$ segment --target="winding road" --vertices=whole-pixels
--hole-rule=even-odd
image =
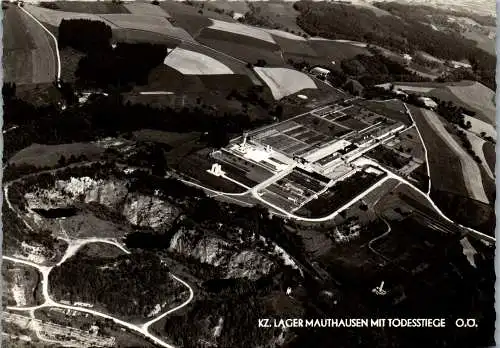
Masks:
[[[362,160],[365,164],[373,166],[386,173],[386,176],[370,187],[333,212],[326,216],[318,218],[307,218],[296,215],[262,198],[257,191],[267,186],[262,183],[252,188],[240,193],[229,193],[211,189],[199,184],[183,179],[179,179],[183,182],[189,185],[197,187],[214,195],[208,196],[213,197],[220,196],[235,197],[250,196],[268,206],[281,213],[283,217],[293,219],[298,221],[313,222],[322,222],[330,220],[337,216],[340,212],[350,207],[374,190],[381,186],[384,182],[390,179],[394,179],[403,184],[407,185],[429,202],[437,213],[445,220],[456,225],[482,240],[491,243],[495,243],[496,238],[458,223],[448,218],[434,202],[430,196],[431,184],[431,180],[427,149],[420,132],[411,112],[405,102],[404,104],[406,111],[413,122],[411,127],[415,127],[417,131],[423,146],[426,162],[427,172],[429,180],[427,192],[424,192],[407,180],[400,176],[386,169],[373,160],[365,158],[358,158],[357,161]],[[282,173],[276,175],[266,180],[265,184],[269,184],[278,180]]]
[[[187,306],[192,300],[194,296],[193,290],[189,284],[173,274],[170,275],[176,280],[183,284],[189,291],[189,297],[181,304],[171,309],[139,326],[125,321],[112,316],[92,309],[62,304],[55,301],[50,297],[49,290],[49,275],[54,266],[44,266],[30,261],[3,255],[2,259],[8,261],[36,268],[42,275],[42,291],[44,299],[44,303],[36,306],[26,307],[14,307],[8,306],[7,309],[14,311],[25,311],[32,312],[35,310],[48,307],[54,307],[73,310],[90,314],[106,319],[110,319],[117,324],[121,325],[144,336],[160,346],[168,348],[175,348],[175,347],[163,341],[149,332],[149,327],[166,316]],[[130,253],[118,243],[106,239],[90,238],[91,239],[76,240],[68,246],[67,250],[61,261],[66,260],[85,244],[98,242],[103,243],[112,244],[118,247],[125,252]],[[60,262],[56,265],[59,265],[63,262]]]
[[[16,263],[35,268],[41,273],[42,277],[41,283],[42,285],[42,292],[44,299],[44,303],[36,306],[25,307],[9,306],[6,309],[14,311],[27,311],[32,315],[35,310],[48,307],[54,307],[73,310],[90,314],[106,319],[110,319],[114,322],[140,334],[149,339],[159,346],[169,348],[175,348],[174,346],[167,343],[150,333],[149,329],[151,325],[162,319],[166,316],[187,306],[192,300],[194,296],[194,291],[188,283],[171,273],[172,278],[181,283],[189,290],[189,296],[184,302],[139,326],[101,312],[92,309],[62,304],[55,301],[50,297],[49,290],[49,275],[52,269],[60,265],[75,254],[83,246],[90,243],[104,243],[114,245],[129,255],[130,252],[115,240],[95,237],[93,238],[77,239],[61,238],[69,244],[66,251],[56,266],[48,266],[39,264],[31,261],[9,256],[2,256],[2,260]],[[10,201],[8,195],[8,189],[11,182],[4,185],[4,196],[9,208],[12,209],[32,232],[33,229],[19,214]]]

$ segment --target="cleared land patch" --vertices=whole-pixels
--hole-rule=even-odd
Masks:
[[[496,140],[497,136],[497,132],[493,125],[492,125],[474,117],[466,115],[464,115],[464,122],[469,122],[471,123],[471,127],[469,130],[474,133],[480,136],[482,132],[486,133],[486,136],[489,136]]]
[[[254,72],[246,66],[245,62],[222,52],[220,52],[210,47],[197,44],[185,43],[181,43],[179,47],[190,51],[197,52],[215,59],[231,69],[235,74],[249,75],[254,80],[254,84],[261,84],[260,80],[256,77]]]
[[[247,12],[250,9],[247,3],[242,1],[236,1],[218,0],[214,0],[216,1],[211,1],[210,0],[209,5],[219,9],[224,10],[228,12],[232,11],[243,14]]]
[[[203,29],[209,27],[213,22],[208,18],[198,14],[176,13],[175,16],[169,19],[173,24],[187,31],[191,35],[196,38],[200,33]]]
[[[67,20],[74,19],[85,19],[104,22],[112,28],[116,27],[115,25],[104,19],[101,16],[89,13],[83,13],[63,11],[53,10],[31,5],[25,4],[24,8],[41,22],[48,24],[55,27],[59,27],[60,24],[63,19]]]
[[[486,142],[485,140],[470,132],[467,132],[467,136],[472,146],[473,151],[477,154],[481,161],[481,165],[486,173],[490,179],[495,180],[494,171],[495,170],[492,171],[486,160],[484,152],[484,145]]]
[[[32,61],[31,51],[36,49],[35,43],[22,17],[24,14],[14,6],[10,6],[8,9],[4,10],[3,23],[3,55],[4,79],[6,82],[27,83],[31,83]]]
[[[164,9],[158,6],[148,3],[136,2],[128,3],[123,5],[129,12],[136,15],[155,16],[165,17],[169,18],[171,16]]]
[[[175,37],[184,40],[193,41],[193,38],[183,29],[173,26],[166,18],[150,16],[129,14],[109,14],[101,16],[107,21],[111,23],[116,27],[152,32]]]
[[[486,161],[490,168],[492,172],[495,172],[496,156],[495,145],[489,142],[485,142],[483,146],[483,150]]]
[[[439,118],[437,114],[429,110],[423,110],[422,112],[426,121],[460,160],[463,176],[466,188],[471,198],[488,204],[489,201],[485,193],[481,178],[481,173],[477,164],[454,139],[448,132]]]
[[[183,74],[188,75],[210,75],[233,74],[233,71],[227,66],[215,59],[206,55],[196,52],[177,47],[171,52],[167,56],[164,61],[164,63],[172,68],[177,70]]]
[[[255,2],[251,3],[257,8],[261,8],[260,13],[264,16],[268,16],[270,21],[279,25],[285,29],[301,34],[305,33],[300,26],[296,25],[296,19],[299,14],[293,7],[293,2],[275,1],[264,1],[260,2]]]
[[[316,51],[312,48],[308,41],[304,40],[299,40],[293,39],[283,36],[273,34],[274,39],[281,49],[285,54],[295,54],[301,56],[316,57],[317,55]]]
[[[62,155],[68,161],[72,156],[77,157],[84,155],[87,159],[98,158],[101,153],[104,152],[104,149],[92,143],[71,143],[73,144],[49,145],[34,144],[16,153],[9,161],[10,164],[19,165],[31,165],[37,167],[53,166],[57,165]]]
[[[272,43],[275,43],[273,37],[267,32],[263,30],[253,27],[236,23],[232,23],[218,20],[212,19],[212,24],[209,28],[213,30],[223,31],[240,35]]]
[[[467,191],[465,185],[460,161],[455,154],[434,130],[425,119],[422,112],[423,110],[410,105],[409,107],[415,119],[417,126],[421,133],[428,153],[429,162],[428,164],[430,169],[431,179],[433,189],[437,190],[450,192],[458,195],[467,196]]]
[[[495,124],[495,119],[496,109],[494,104],[495,92],[478,82],[474,82],[471,86],[450,86],[446,87],[458,98],[468,105],[475,109],[478,109],[484,111],[485,115],[489,120],[491,124]]]
[[[282,68],[271,68],[255,67],[254,70],[264,81],[270,88],[274,98],[277,100],[305,89],[317,89],[317,87],[313,80],[307,75],[301,72],[292,69]]]
[[[290,33],[282,30],[272,29],[262,29],[269,33],[275,36],[276,36],[288,39],[300,41],[307,41],[307,39],[301,36]]]
[[[334,61],[338,64],[343,60],[352,58],[360,54],[371,56],[372,55],[367,48],[361,47],[356,46],[349,43],[343,42],[339,42],[331,40],[321,40],[317,39],[315,40],[309,40],[309,45],[316,51],[319,56],[323,56],[328,57],[330,61]]]
[[[109,13],[128,13],[127,9],[123,5],[106,1],[58,1],[54,4],[62,11],[74,12],[83,13],[104,14]]]
[[[4,52],[3,63],[5,67],[5,81],[14,82],[18,84],[33,84],[48,83],[54,81],[56,74],[56,56],[54,52],[48,36],[41,26],[20,9],[11,6],[6,11],[3,22],[4,28],[10,28],[5,30],[4,35]]]
[[[260,60],[264,60],[268,66],[282,66],[284,63],[283,59],[278,51],[273,51],[266,48],[261,48],[252,46],[242,40],[236,41],[229,41],[221,40],[199,36],[197,40],[205,45],[245,62],[255,64]],[[262,43],[270,44],[262,41]],[[235,37],[238,35],[232,35]]]
[[[119,28],[113,30],[113,40],[117,42],[132,43],[144,43],[161,44],[165,45],[169,47],[174,47],[181,43],[181,38],[176,38],[171,36],[167,36],[163,34],[147,31],[133,29]]]

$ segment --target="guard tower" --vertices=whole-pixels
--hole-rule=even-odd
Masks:
[[[383,296],[387,294],[387,291],[383,289],[384,283],[384,281],[382,281],[379,287],[376,287],[371,291],[377,295],[382,296]]]

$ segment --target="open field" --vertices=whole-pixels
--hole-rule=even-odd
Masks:
[[[125,6],[121,4],[104,1],[57,1],[53,3],[62,11],[84,13],[102,14],[113,13],[128,13],[128,12]]]
[[[193,38],[184,29],[173,26],[169,20],[165,17],[138,14],[120,13],[94,14],[90,13],[70,12],[48,9],[36,6],[26,5],[25,8],[39,20],[53,27],[58,27],[63,19],[85,19],[104,22],[114,30],[119,29],[137,30],[159,34],[180,39],[180,40],[193,41]]]
[[[419,94],[423,94],[444,101],[450,101],[454,104],[476,112],[476,117],[482,121],[494,125],[495,123],[495,106],[494,101],[495,93],[487,87],[478,82],[466,80],[456,82],[448,82],[444,83],[436,82],[393,82],[394,87],[402,90]],[[391,85],[388,83],[379,86],[387,88]]]
[[[477,164],[446,130],[442,122],[439,118],[437,114],[429,110],[422,110],[422,113],[425,119],[437,135],[443,140],[450,150],[457,156],[460,161],[461,167],[466,189],[471,198],[486,203],[490,202],[489,201],[485,194],[481,178],[481,174]]]
[[[171,16],[166,11],[159,6],[150,3],[140,2],[133,2],[131,3],[125,3],[123,6],[131,13],[136,15],[153,16],[157,16],[169,18]]]
[[[184,42],[179,45],[179,48],[199,53],[212,58],[220,62],[232,70],[234,74],[249,75],[256,85],[262,84],[256,75],[252,70],[247,67],[245,62],[231,56],[218,51],[210,47],[201,45],[188,43]]]
[[[203,54],[177,47],[167,55],[163,63],[177,70],[183,74],[188,75],[204,75],[233,74],[233,71],[227,66],[215,59]]]
[[[35,43],[24,21],[31,18],[22,18],[27,16],[12,4],[9,8],[3,11],[3,26],[4,30],[3,35],[3,56],[4,78],[5,82],[15,82],[19,84],[32,82],[32,71],[33,67],[32,52],[37,49]]]
[[[308,40],[302,36],[297,35],[283,30],[273,29],[262,29],[274,36],[291,40],[300,41],[306,42]]]
[[[491,180],[495,180],[494,171],[493,169],[492,171],[485,156],[484,150],[484,145],[486,141],[473,133],[466,131],[467,136],[471,144],[472,148],[472,149],[480,159],[481,160],[481,164],[480,165],[484,170],[488,176]]]
[[[464,116],[464,122],[470,122],[472,127],[468,130],[480,136],[482,132],[485,132],[487,137],[488,135],[494,139],[498,138],[497,137],[497,132],[494,126],[479,119],[471,116],[465,115]]]
[[[176,13],[174,17],[168,19],[175,25],[187,31],[191,35],[195,38],[200,34],[203,29],[208,27],[213,23],[210,19],[201,15],[197,13],[192,14],[182,13]]]
[[[447,87],[451,92],[455,96],[466,104],[470,106],[471,108],[483,111],[491,124],[495,124],[496,120],[496,110],[494,102],[495,96],[495,92],[491,90],[487,87],[478,82],[474,82],[472,86],[460,86],[456,85]]]
[[[495,145],[489,142],[485,142],[483,146],[483,148],[484,156],[488,165],[493,173],[495,173],[496,156]]]
[[[300,40],[292,39],[288,37],[277,35],[273,33],[273,36],[276,42],[282,50],[284,54],[294,54],[302,56],[312,57],[316,57],[317,55],[316,51],[312,48],[309,42],[305,40]]]
[[[69,20],[70,19],[85,19],[104,22],[112,28],[112,29],[117,27],[115,25],[107,21],[100,16],[90,13],[84,13],[53,10],[32,5],[27,4],[23,7],[41,22],[48,24],[54,27],[58,27],[63,19]]]
[[[477,47],[478,47],[487,52],[493,55],[496,55],[495,48],[495,39],[490,38],[486,35],[482,33],[474,31],[470,30],[472,31],[466,31],[461,34],[467,39],[473,40],[477,43]]]
[[[267,68],[255,67],[254,70],[264,81],[268,85],[272,92],[274,98],[277,100],[305,89],[316,89],[317,87],[313,80],[307,75],[301,72],[295,70],[284,68]]]
[[[37,167],[52,167],[57,165],[62,155],[67,160],[69,160],[71,156],[78,157],[84,155],[88,160],[97,159],[99,158],[100,154],[104,152],[104,149],[91,143],[70,143],[72,144],[50,145],[46,145],[34,144],[16,153],[13,157],[9,159],[9,163],[15,165],[31,165]]]
[[[350,43],[323,39],[310,39],[308,42],[312,49],[316,51],[318,55],[328,57],[330,61],[335,61],[336,64],[340,64],[341,60],[352,58],[360,54],[371,56],[371,54],[368,49],[354,45]]]
[[[409,107],[412,114],[421,133],[428,152],[431,180],[433,189],[445,191],[461,195],[466,196],[467,194],[460,161],[455,154],[428,123],[422,114],[423,110],[410,105]]]
[[[260,60],[264,60],[267,66],[283,66],[284,62],[281,56],[277,46],[276,45],[277,50],[275,51],[262,47],[256,47],[248,44],[244,39],[235,41],[236,35],[228,34],[234,36],[231,41],[215,39],[215,38],[206,38],[204,32],[203,35],[197,37],[197,41],[205,45],[245,62],[256,64]],[[269,43],[262,41],[259,42],[269,45]]]
[[[117,28],[113,30],[113,41],[117,42],[132,43],[145,43],[160,44],[165,45],[172,48],[178,46],[182,42],[182,38],[185,38],[185,33],[180,31],[183,29],[175,28],[169,28],[169,32],[168,36],[164,34],[154,32],[135,29],[121,28]]]
[[[184,29],[173,26],[170,21],[163,17],[128,14],[107,14],[102,16],[107,22],[112,23],[115,27],[119,28],[139,30],[161,34],[168,36],[177,38],[181,40],[193,41],[193,38]]]
[[[245,14],[248,10],[249,12],[249,7],[247,3],[242,1],[237,1],[219,0],[215,0],[207,3],[207,6],[216,8],[227,11],[228,12],[233,11],[236,13]]]
[[[208,19],[209,18],[231,22],[235,22],[232,17],[224,13],[218,13],[212,10],[214,7],[208,2],[193,1],[191,5],[183,1],[169,0],[160,1],[159,6],[172,16],[172,18],[177,19],[178,16],[187,15],[192,15],[203,16]],[[200,7],[203,5],[203,9]]]
[[[34,84],[49,83],[55,80],[56,74],[56,56],[53,50],[53,46],[48,35],[41,26],[21,10],[11,5],[4,13],[3,27],[6,28],[3,35],[4,41],[4,54],[3,58],[4,72],[4,81],[10,82],[14,82],[19,85],[24,84]]]
[[[203,29],[197,38],[200,39],[210,39],[224,41],[230,43],[243,44],[250,47],[254,48],[265,49],[271,51],[278,51],[281,49],[274,40],[270,41],[261,39],[257,35],[256,37],[248,36],[252,33],[248,34],[242,33],[242,30],[233,32],[228,30],[220,30],[209,27],[204,29]],[[266,32],[256,28],[257,31],[265,34],[272,38],[273,37]],[[237,24],[229,23],[231,25],[235,25]],[[222,23],[227,23],[223,22],[219,21]]]
[[[296,23],[296,19],[299,13],[293,7],[293,2],[277,1],[260,1],[251,3],[256,7],[260,8],[261,14],[264,16],[268,16],[270,21],[279,25],[284,29],[288,29],[297,33],[301,35],[306,33]]]
[[[233,23],[212,19],[212,24],[209,28],[213,30],[227,32],[247,37],[264,41],[271,43],[275,43],[273,37],[267,32],[263,30],[254,27],[241,24],[237,23]]]

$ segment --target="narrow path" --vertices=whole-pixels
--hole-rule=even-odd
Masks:
[[[49,292],[49,274],[53,267],[43,266],[33,262],[4,255],[1,259],[22,264],[36,268],[42,275],[42,286],[44,299],[44,303],[40,305],[28,307],[12,307],[8,306],[7,309],[15,311],[24,311],[33,312],[34,310],[49,307],[54,307],[73,310],[91,314],[103,318],[112,320],[116,323],[141,334],[155,343],[163,347],[170,348],[176,348],[153,335],[149,331],[149,327],[156,322],[162,319],[166,316],[187,306],[192,300],[194,296],[193,290],[189,284],[173,274],[171,276],[188,288],[190,294],[187,300],[181,304],[167,311],[155,318],[140,326],[124,321],[107,314],[94,310],[82,307],[61,304],[51,299]],[[68,248],[62,260],[66,260],[72,255],[74,255],[79,248],[86,244],[94,242],[102,242],[118,246],[116,242],[94,238],[96,239],[76,240]],[[129,253],[129,251],[120,246],[121,249]],[[57,264],[60,265],[62,261]]]

